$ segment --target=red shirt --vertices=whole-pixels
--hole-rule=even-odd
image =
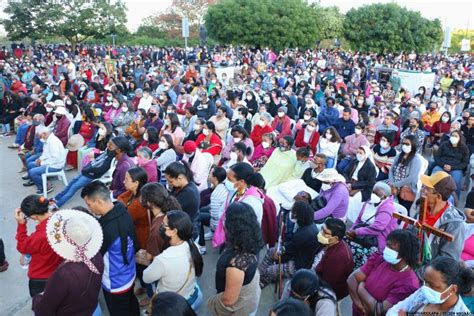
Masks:
[[[213,156],[216,156],[220,154],[222,150],[222,142],[220,138],[215,134],[212,134],[210,140],[210,145],[209,147],[205,149],[201,149],[201,152],[205,153],[209,153]],[[198,148],[201,143],[207,137],[203,134],[199,135],[195,142]]]
[[[28,277],[31,279],[48,279],[63,260],[63,259],[54,252],[47,240],[46,227],[48,220],[44,220],[37,225],[34,232],[29,237],[27,234],[27,228],[26,224],[18,224],[16,237],[17,241],[17,250],[23,254],[31,254],[31,261],[28,270]]]
[[[267,133],[271,133],[273,132],[273,128],[271,126],[267,125],[266,125],[263,127],[259,126],[261,125],[256,125],[251,133],[251,135],[250,136],[254,144],[254,148],[261,144],[262,140],[262,136]]]

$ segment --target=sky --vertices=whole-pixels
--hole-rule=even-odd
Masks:
[[[474,29],[474,1],[470,0],[453,0],[449,1],[423,0],[400,0],[396,1],[374,0],[310,0],[310,2],[319,2],[323,6],[338,6],[343,14],[352,8],[356,8],[366,4],[395,2],[411,10],[420,11],[423,16],[430,19],[439,18],[442,23],[443,28],[447,26],[453,28],[470,29]],[[128,8],[128,19],[127,26],[130,31],[135,31],[141,23],[143,19],[158,12],[165,10],[171,5],[171,0],[123,0],[126,4]],[[0,4],[6,3],[6,0],[0,0]],[[0,18],[5,16],[0,13]],[[5,33],[1,29],[0,33]]]

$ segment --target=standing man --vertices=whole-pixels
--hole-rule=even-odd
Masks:
[[[138,301],[134,293],[134,284],[136,276],[136,270],[135,253],[139,248],[137,243],[133,221],[127,210],[126,206],[121,203],[113,203],[111,199],[111,192],[104,184],[98,181],[94,181],[86,186],[82,189],[81,196],[87,205],[89,210],[96,216],[100,216],[99,222],[103,231],[103,242],[100,252],[103,256],[105,269],[103,274],[102,283],[103,294],[111,316],[139,316],[140,313]]]

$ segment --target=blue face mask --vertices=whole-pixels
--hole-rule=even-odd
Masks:
[[[391,264],[394,265],[400,262],[401,260],[402,259],[398,258],[398,252],[394,250],[387,247],[385,247],[383,253],[383,257],[386,262]]]
[[[443,292],[438,292],[425,285],[421,286],[421,290],[427,301],[431,304],[441,304],[445,302],[450,296],[451,294],[446,297],[447,298],[441,299],[442,295],[450,289],[451,285]]]

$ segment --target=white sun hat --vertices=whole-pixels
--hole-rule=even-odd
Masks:
[[[94,257],[99,251],[103,242],[103,234],[102,229],[99,223],[93,216],[81,211],[68,209],[66,210],[60,210],[56,212],[49,218],[46,229],[48,241],[54,251],[61,257],[69,261],[76,262],[84,262],[92,272],[99,274],[99,272],[90,259]]]
[[[323,182],[331,183],[336,182],[344,182],[345,184],[345,178],[336,171],[336,169],[332,168],[328,169],[325,169],[315,178]]]

